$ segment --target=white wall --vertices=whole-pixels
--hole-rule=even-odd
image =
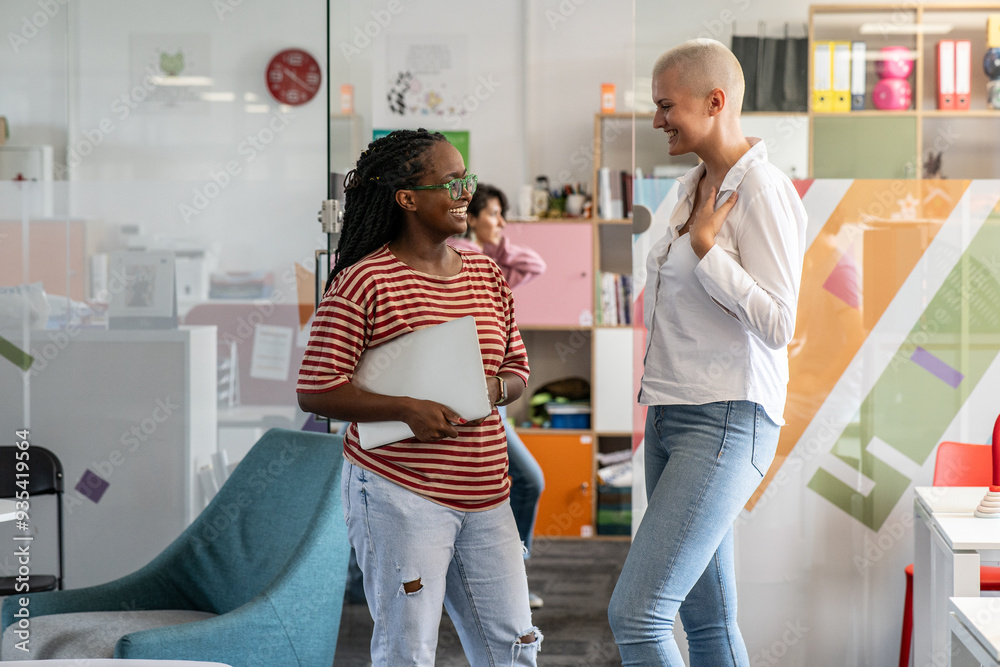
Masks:
[[[527,75],[529,134],[526,147],[531,177],[543,174],[548,176],[552,185],[580,181],[590,188],[593,159],[594,114],[600,110],[601,83],[615,83],[618,109],[624,111],[626,92],[633,90],[633,28],[632,3],[620,0],[529,0],[527,4],[531,38],[528,44],[531,65]]]
[[[491,182],[511,192],[523,181],[524,163],[521,148],[524,144],[522,66],[523,52],[520,3],[479,3],[459,6],[444,2],[415,2],[411,0],[352,0],[348,3],[333,3],[331,27],[331,87],[338,100],[340,83],[351,83],[355,89],[355,108],[362,118],[362,147],[370,141],[372,129],[425,128],[431,130],[468,130],[470,134],[470,171],[479,174],[482,182]],[[388,50],[393,42],[414,35],[430,36],[428,41],[453,44],[458,55],[464,41],[466,57],[460,67],[466,74],[459,94],[469,101],[467,114],[443,117],[423,116],[392,117],[386,110],[385,98]]]
[[[280,3],[126,0],[77,0],[59,8],[47,26],[18,51],[2,48],[0,112],[9,116],[12,144],[51,143],[56,147],[56,175],[71,181],[57,189],[56,214],[97,219],[111,228],[137,224],[144,234],[220,248],[220,270],[264,269],[282,275],[297,261],[308,264],[321,239],[316,213],[326,194],[326,85],[312,102],[293,108],[280,108],[265,90],[264,71],[271,57],[283,48],[301,47],[325,64],[325,2],[320,0]],[[184,35],[197,35],[208,46],[196,71],[209,73],[214,84],[205,88],[215,100],[167,106],[147,96],[138,56],[157,43],[166,47]],[[39,2],[14,0],[0,4],[0,19],[5,27],[38,10]]]
[[[65,154],[67,126],[67,78],[66,65],[68,13],[65,7],[54,2],[48,13],[42,10],[37,0],[4,0],[0,5],[0,22],[2,38],[0,47],[0,114],[7,117],[10,128],[9,145],[25,145],[44,144],[53,145],[56,156]]]
[[[298,45],[325,60],[325,3],[319,0],[290,3],[239,3],[220,15],[217,3],[189,0],[167,3],[152,0],[76,0],[65,7],[56,2],[54,15],[24,45],[0,50],[0,113],[6,113],[13,129],[11,143],[53,143],[58,164],[69,164],[73,185],[59,212],[102,219],[111,225],[140,224],[145,232],[223,244],[219,268],[282,270],[307,256],[318,240],[315,212],[325,193],[326,144],[325,100],[320,97],[296,109],[281,133],[250,161],[245,140],[263,131],[279,112],[264,90],[263,71],[268,59],[280,49]],[[471,170],[507,191],[513,202],[518,187],[544,173],[554,186],[567,182],[591,183],[593,116],[598,109],[601,83],[616,84],[618,109],[625,110],[627,96],[649,97],[645,78],[633,83],[633,57],[640,76],[664,47],[689,36],[689,29],[730,28],[723,20],[733,15],[741,25],[776,16],[802,22],[806,16],[803,6],[731,0],[730,14],[706,6],[686,8],[683,22],[667,3],[637,0],[633,19],[633,3],[620,0],[522,0],[516,3],[476,3],[459,12],[449,3],[432,0],[355,0],[331,3],[330,62],[326,77],[337,112],[340,83],[353,83],[362,148],[383,114],[385,62],[389,41],[404,35],[427,34],[466,39],[469,94],[477,107],[455,124],[409,119],[399,125],[471,131]],[[213,93],[233,92],[235,100],[206,103],[199,108],[169,110],[144,102],[124,115],[121,99],[139,83],[131,59],[135,36],[192,33],[208,35]],[[38,0],[6,0],[0,4],[0,18],[5,26],[17,26],[41,11]],[[192,215],[199,194],[215,193],[211,178],[233,161],[241,171],[204,209]],[[268,106],[269,113],[247,113],[246,95]],[[481,77],[493,83],[486,95],[475,95]]]
[[[365,119],[363,133],[366,140],[371,136],[371,118],[383,117],[385,57],[390,39],[415,33],[453,35],[468,40],[469,95],[476,97],[476,106],[453,128],[470,130],[470,169],[505,190],[513,201],[518,187],[545,173],[553,184],[590,180],[593,115],[599,108],[600,83],[616,83],[620,101],[631,86],[631,6],[628,2],[551,0],[523,0],[517,3],[474,3],[457,12],[451,3],[398,0],[397,13],[387,14],[390,3],[377,0],[354,0],[347,6],[334,6],[335,19],[331,27],[332,89],[336,95],[342,82],[355,85],[355,107]],[[452,122],[439,123],[418,119],[402,121],[398,126],[453,129]],[[483,77],[494,84],[486,95],[475,95]],[[392,16],[383,27],[378,20]],[[444,29],[441,16],[449,16]]]

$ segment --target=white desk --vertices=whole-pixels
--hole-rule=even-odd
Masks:
[[[949,601],[951,633],[965,648],[969,655],[965,661],[970,665],[992,667],[1000,667],[1000,597],[980,597],[978,598],[953,598]]]
[[[201,326],[166,330],[124,330],[78,329],[55,339],[55,331],[32,331],[26,342],[21,332],[0,332],[5,337],[35,356],[37,371],[26,390],[22,371],[11,363],[0,363],[0,426],[30,427],[30,444],[50,449],[61,461],[64,473],[64,586],[71,589],[107,582],[139,569],[159,554],[200,513],[202,495],[196,472],[217,449],[216,373],[216,328]],[[110,484],[97,503],[76,489],[88,469]],[[35,542],[31,568],[39,572],[56,571],[56,550]],[[55,513],[33,505],[32,523],[40,535],[55,537]],[[0,523],[0,562],[10,553],[13,523]],[[23,422],[27,401],[32,423]],[[55,500],[38,497],[39,505]]]
[[[947,664],[950,658],[949,597],[980,597],[979,569],[981,557],[987,560],[1000,560],[1000,520],[975,518],[973,512],[987,492],[987,487],[916,487],[914,502],[914,538],[915,542],[913,612],[914,662],[916,666]]]
[[[0,522],[13,521],[16,516],[14,500],[0,499]]]

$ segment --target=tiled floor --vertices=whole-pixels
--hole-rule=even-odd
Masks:
[[[586,540],[536,540],[532,558],[528,563],[529,587],[544,599],[544,606],[534,612],[533,620],[545,636],[538,662],[539,666],[578,667],[602,667],[621,664],[607,620],[607,604],[628,550],[628,541]],[[342,618],[335,667],[363,667],[370,664],[368,648],[372,624],[366,605],[345,605]],[[440,667],[468,666],[452,623],[445,614],[442,621],[436,664]]]

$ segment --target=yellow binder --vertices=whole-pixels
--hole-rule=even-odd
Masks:
[[[851,108],[851,42],[831,42],[831,48],[833,53],[832,62],[832,112],[849,112]]]
[[[815,42],[813,46],[812,108],[813,112],[828,112],[833,110],[833,93],[832,84],[833,62],[833,42]]]

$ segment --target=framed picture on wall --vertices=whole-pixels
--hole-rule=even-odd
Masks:
[[[176,328],[177,320],[175,281],[175,257],[172,252],[162,251],[127,251],[111,253],[109,265],[108,282],[109,301],[108,312],[109,329],[153,329]]]

